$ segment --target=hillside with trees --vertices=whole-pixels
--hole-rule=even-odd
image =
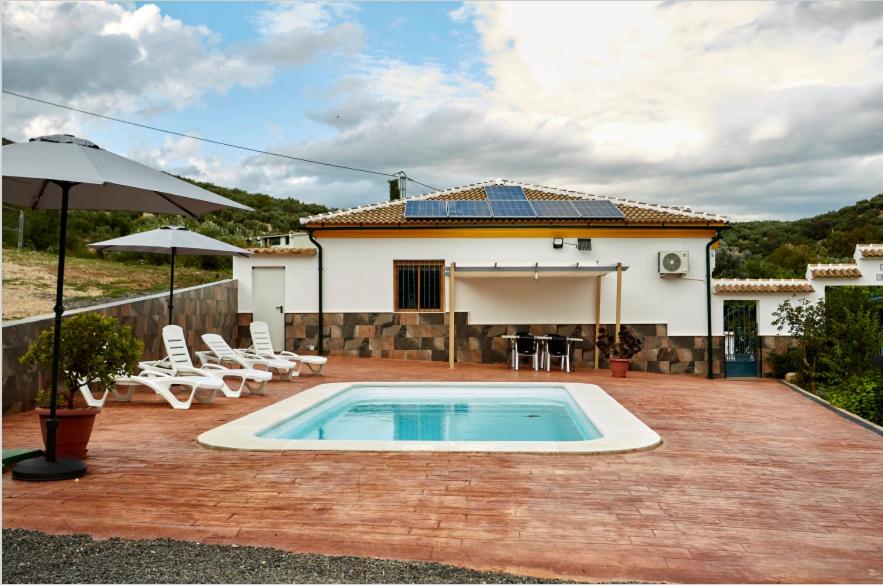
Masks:
[[[91,211],[70,211],[68,227],[68,251],[76,256],[94,257],[96,253],[88,248],[88,244],[172,224],[183,225],[196,232],[242,247],[249,246],[251,238],[272,233],[285,233],[299,228],[299,218],[328,211],[323,205],[305,203],[293,198],[283,198],[195,181],[189,181],[210,191],[251,207],[255,211],[227,210],[210,213],[198,218],[142,213]],[[25,210],[24,250],[57,252],[59,227],[59,212]],[[18,210],[4,205],[3,224],[3,247],[13,247],[17,245]],[[207,256],[181,259],[182,264],[192,263],[206,269],[226,268],[230,263],[230,258]],[[163,256],[113,253],[116,259],[140,260],[150,263],[162,263],[166,261]]]
[[[856,244],[883,242],[883,192],[871,198],[837,210],[808,218],[791,221],[757,221],[736,223],[722,234],[722,243],[717,255],[715,276],[725,278],[803,278],[808,263],[831,263],[851,261]]]

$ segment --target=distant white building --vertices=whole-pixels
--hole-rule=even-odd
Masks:
[[[308,244],[268,249],[250,258],[234,258],[234,277],[239,280],[240,324],[254,319],[268,322],[279,344],[298,351],[321,345],[326,354],[433,360],[449,360],[449,314],[454,296],[456,361],[464,362],[504,362],[507,343],[500,335],[525,330],[541,333],[555,332],[585,339],[574,356],[578,366],[593,367],[595,360],[593,339],[598,326],[612,329],[618,318],[644,338],[644,350],[633,359],[633,369],[664,372],[706,374],[709,338],[714,349],[714,373],[724,372],[724,301],[730,298],[756,300],[760,336],[779,336],[767,326],[772,302],[789,296],[818,294],[819,272],[791,285],[756,282],[743,291],[732,281],[707,282],[714,263],[714,243],[728,219],[715,214],[508,181],[496,180],[400,200],[302,218]],[[861,255],[861,277],[844,276],[837,281],[876,282],[876,273]],[[756,339],[758,356],[764,339]]]
[[[312,245],[309,241],[306,232],[288,232],[290,233],[262,235],[252,238],[252,240],[258,248],[277,247],[311,247]]]

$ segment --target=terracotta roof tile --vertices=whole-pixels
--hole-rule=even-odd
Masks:
[[[714,291],[716,294],[733,293],[810,293],[814,291],[813,287],[807,280],[797,279],[778,280],[772,279],[741,279],[739,280],[719,280],[714,282]]]
[[[818,264],[808,266],[808,270],[813,278],[860,278],[863,274],[856,264]]]
[[[278,247],[253,248],[249,248],[248,251],[255,255],[269,255],[292,256],[314,256],[318,253],[316,248],[297,248],[276,246]]]
[[[624,214],[624,219],[591,220],[593,224],[603,223],[612,224],[643,224],[720,225],[727,222],[726,218],[719,215],[697,212],[687,209],[638,202],[508,181],[489,181],[412,198],[423,200],[485,200],[484,185],[501,184],[522,186],[528,199],[533,200],[578,200],[589,199],[612,201]],[[300,223],[310,226],[333,225],[427,225],[474,224],[490,225],[536,223],[538,218],[522,219],[449,219],[406,219],[404,215],[405,201],[386,202],[303,218]],[[544,219],[542,223],[585,225],[585,220],[559,219]]]
[[[858,245],[859,250],[863,257],[883,257],[883,244],[870,244],[866,245]]]

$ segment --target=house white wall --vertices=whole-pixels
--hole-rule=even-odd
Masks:
[[[252,278],[251,272],[253,267],[279,267],[285,269],[285,293],[284,312],[316,312],[318,305],[318,273],[316,256],[256,255],[248,258],[233,256],[233,278],[238,280],[239,285],[238,300],[238,313],[253,313]]]
[[[592,238],[592,251],[578,251],[574,245],[555,250],[550,238],[318,238],[324,250],[324,311],[329,312],[391,312],[393,308],[393,260],[442,260],[461,264],[533,262],[548,263],[571,262],[609,264],[621,262],[629,269],[623,273],[622,321],[633,324],[667,324],[669,335],[704,335],[706,331],[705,292],[705,246],[708,240],[700,238]],[[469,322],[476,324],[578,324],[594,322],[594,278],[546,277],[541,274],[539,278],[457,279],[457,310],[469,312]],[[256,256],[248,259],[234,258],[234,278],[240,279],[239,312],[252,312],[251,279],[251,266],[284,266],[286,270],[286,312],[317,312],[317,257]],[[684,250],[689,252],[689,272],[686,276],[661,278],[657,269],[657,251]],[[602,322],[614,322],[616,273],[602,277]],[[567,244],[575,244],[576,239],[566,238]]]

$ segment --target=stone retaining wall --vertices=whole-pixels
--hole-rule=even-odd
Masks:
[[[444,361],[448,360],[448,322],[446,313],[325,313],[324,318],[325,333],[324,348],[327,354],[345,356]],[[469,325],[466,312],[455,314],[457,361],[469,363],[505,363],[508,343],[499,336],[527,330],[535,334],[557,333],[586,340],[576,347],[574,360],[577,367],[592,367],[594,360],[594,325]],[[632,359],[631,369],[650,372],[703,374],[707,372],[706,336],[667,336],[667,325],[629,325],[644,341],[644,349]],[[286,314],[285,344],[287,350],[303,353],[318,342],[318,315],[314,313]],[[239,314],[239,339],[246,346],[249,342],[248,326],[251,321],[251,314]],[[723,356],[720,338],[715,338],[715,372],[720,373]],[[601,325],[611,331],[613,325]],[[606,368],[606,360],[601,360],[602,366]]]
[[[770,363],[769,355],[771,352],[782,353],[791,347],[797,347],[796,340],[790,336],[763,336],[760,340],[760,351],[762,375],[765,377],[774,375],[771,361]]]
[[[184,329],[191,352],[201,347],[200,335],[209,332],[221,334],[232,343],[238,343],[236,326],[238,289],[236,280],[226,280],[216,283],[175,291],[175,322]],[[3,358],[3,415],[33,408],[33,399],[39,389],[49,386],[49,377],[36,369],[29,369],[19,364],[18,359],[43,330],[52,328],[54,316],[41,316],[2,323]],[[166,293],[68,311],[64,318],[83,312],[98,312],[111,316],[132,327],[134,333],[144,344],[144,359],[155,359],[163,356],[162,327],[168,323],[167,302],[168,294]]]

